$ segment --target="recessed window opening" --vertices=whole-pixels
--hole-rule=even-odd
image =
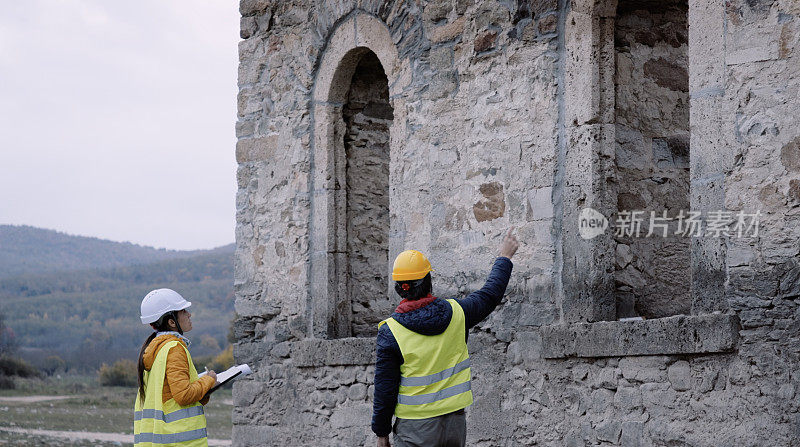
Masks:
[[[351,312],[349,330],[336,336],[368,337],[377,334],[377,324],[385,315],[388,292],[389,198],[389,131],[393,118],[393,111],[390,104],[387,76],[376,54],[366,50],[359,60],[352,78],[346,100],[342,108],[342,122],[336,126],[337,141],[342,143],[336,158],[342,166],[336,170],[338,188],[343,191],[344,206],[337,205],[337,239],[342,241],[343,256],[336,257],[346,263],[345,269],[336,268],[338,272],[346,271],[346,278],[337,277],[330,280],[347,283],[344,287],[337,287],[338,292],[347,296],[337,298],[338,303],[349,302],[349,308],[336,309],[337,312]]]
[[[615,289],[618,318],[640,316],[649,319],[691,313],[691,285],[690,237],[675,234],[675,219],[681,211],[688,212],[690,203],[689,148],[688,37],[688,4],[686,0],[649,1],[621,0],[618,5],[615,29],[615,112],[616,164],[618,188],[617,211],[645,211],[641,216],[644,220],[640,235],[616,235]],[[650,224],[651,210],[660,218],[665,210],[672,219],[666,237],[661,229],[646,237]]]

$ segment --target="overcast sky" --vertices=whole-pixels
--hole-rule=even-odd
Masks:
[[[75,234],[175,249],[209,248],[233,242],[235,219],[235,144],[238,2],[227,0],[146,0],[126,1],[72,0],[3,0],[0,18],[0,224],[26,224]]]

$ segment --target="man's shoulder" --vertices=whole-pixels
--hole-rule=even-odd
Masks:
[[[388,318],[383,320],[379,322],[378,327],[378,331],[377,335],[378,337],[385,336],[383,337],[392,335],[392,333],[388,321],[391,317]]]
[[[377,335],[376,336],[376,346],[379,350],[388,348],[391,349],[399,349],[399,346],[395,337],[388,324],[383,324],[379,326]]]
[[[460,307],[464,298],[459,298],[453,297],[451,298],[441,298],[445,301],[454,305],[459,305],[459,307]]]

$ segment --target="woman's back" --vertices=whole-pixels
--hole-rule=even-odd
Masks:
[[[146,295],[141,304],[141,322],[151,326],[154,331],[144,343],[140,351],[137,368],[139,390],[134,409],[134,447],[151,447],[164,444],[186,447],[207,447],[206,422],[203,407],[208,400],[207,393],[216,383],[216,374],[212,371],[203,377],[199,377],[188,350],[189,342],[183,334],[192,329],[191,314],[186,310],[191,304],[175,291],[168,289],[157,289]]]
[[[171,348],[167,357],[166,375],[162,393],[162,401],[165,402],[173,397],[179,405],[185,406],[198,401],[204,405],[208,402],[208,397],[204,395],[214,386],[215,380],[208,376],[199,378],[196,382],[191,382],[187,355],[185,349],[178,345]],[[158,353],[164,345],[172,341],[179,341],[185,346],[184,342],[177,336],[172,334],[163,334],[154,338],[145,349],[143,354],[144,370],[150,371]]]

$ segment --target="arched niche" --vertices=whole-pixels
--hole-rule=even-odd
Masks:
[[[397,52],[385,23],[367,13],[354,13],[340,23],[331,33],[316,72],[311,108],[313,127],[312,150],[312,180],[313,186],[311,222],[310,323],[313,337],[329,339],[372,335],[379,317],[389,312],[388,260],[390,163],[397,149],[392,143],[403,131],[402,99],[399,94],[405,84]],[[367,107],[362,103],[364,95],[376,94],[379,90],[382,99]],[[359,125],[367,122],[374,132],[365,132],[358,138]],[[375,172],[362,174],[359,169],[370,169]],[[383,87],[369,86],[369,82],[378,82]],[[383,160],[376,147],[386,152]],[[359,160],[362,156],[373,157],[369,161]],[[383,178],[375,181],[377,171]],[[363,188],[368,176],[369,188]],[[388,134],[380,131],[385,124]],[[360,208],[353,205],[360,201]]]

